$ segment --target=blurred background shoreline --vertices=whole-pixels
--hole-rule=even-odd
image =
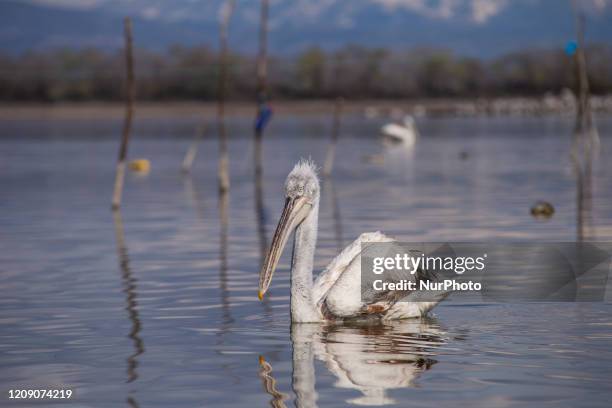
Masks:
[[[347,100],[356,101],[368,100],[471,99],[510,97],[517,98],[569,97],[578,84],[573,55],[564,50],[562,40],[557,48],[542,49],[528,44],[521,50],[490,59],[463,55],[446,48],[423,47],[399,51],[381,47],[371,48],[358,45],[348,45],[331,52],[316,45],[294,55],[272,55],[269,62],[267,88],[273,100],[282,101],[329,99],[341,95]],[[4,46],[0,48],[0,87],[0,103],[113,102],[124,101],[125,81],[122,49],[112,51],[93,48],[52,48],[45,51],[31,50],[12,56]],[[137,102],[216,101],[220,62],[217,52],[207,45],[189,47],[174,45],[161,53],[137,47],[134,54]],[[226,101],[250,102],[256,92],[256,61],[253,55],[235,52],[228,55],[229,81],[226,92]],[[612,46],[602,43],[591,43],[583,50],[589,63],[587,69],[592,96],[612,95]]]
[[[575,115],[575,101],[559,95],[548,94],[541,97],[456,98],[405,99],[395,100],[386,99],[351,101],[344,101],[344,112],[348,115],[361,115],[371,119],[389,117],[401,118],[405,114],[436,117],[505,116],[538,116],[559,115],[571,117]],[[27,120],[54,120],[122,119],[124,115],[124,103],[91,101],[86,102],[34,103],[0,103],[0,121]],[[170,102],[139,102],[135,111],[136,117],[142,119],[161,118],[200,118],[213,120],[217,107],[214,101],[174,101]],[[312,100],[285,100],[272,103],[275,114],[286,115],[316,115],[327,114],[333,109],[334,101],[327,99],[316,99]],[[227,116],[252,118],[256,109],[251,102],[231,102],[226,105]],[[591,102],[594,112],[608,115],[612,113],[612,95],[591,97]]]

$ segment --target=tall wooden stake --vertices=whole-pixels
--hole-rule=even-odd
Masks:
[[[218,119],[219,145],[219,164],[218,175],[219,189],[222,193],[228,191],[230,187],[229,166],[228,139],[225,124],[225,102],[227,87],[228,32],[229,24],[234,7],[235,0],[226,0],[220,22],[220,48],[218,86],[218,103],[217,107]]]
[[[257,64],[257,90],[259,95],[265,96],[267,81],[267,41],[269,0],[261,0],[260,20],[259,43],[259,50]]]
[[[584,31],[585,17],[581,12],[577,11],[576,20],[577,49],[576,54],[576,60],[578,83],[578,99],[576,125],[576,130],[580,132],[587,131],[591,124],[589,88],[588,75],[586,63],[586,57],[584,47]]]
[[[572,155],[577,181],[577,222],[577,240],[582,241],[588,234],[591,239],[594,235],[593,231],[588,231],[591,227],[592,187],[592,171],[594,155],[599,151],[599,136],[593,118],[590,102],[590,89],[589,85],[584,36],[585,26],[585,17],[578,4],[574,3],[574,8],[576,15],[576,26],[577,48],[575,57],[578,85],[578,97],[576,113],[576,122],[574,132],[574,141],[572,149]]]
[[[260,249],[260,264],[263,264],[268,244],[265,221],[265,214],[263,184],[263,165],[262,142],[265,123],[255,125],[254,145],[255,185],[255,207]],[[267,107],[267,28],[269,0],[261,0],[259,42],[259,50],[257,60],[257,96],[257,120],[262,120],[263,116]]]
[[[202,136],[205,131],[205,125],[201,125],[197,126],[195,135],[193,141],[185,155],[184,159],[182,163],[182,173],[188,173],[190,172],[197,153],[199,143]]]
[[[125,163],[127,154],[129,138],[131,132],[133,112],[133,106],[135,95],[134,73],[133,60],[133,51],[132,26],[130,18],[126,17],[124,21],[125,53],[127,77],[126,88],[126,108],[125,117],[122,135],[122,140],[119,152],[118,160],[116,168],[116,175],[112,203],[113,210],[120,208],[125,174]]]
[[[343,98],[337,98],[335,104],[332,134],[330,144],[329,144],[324,165],[323,174],[325,176],[330,176],[332,172],[334,163],[335,153],[336,148],[340,130],[340,121],[343,105]]]
[[[267,109],[267,41],[269,0],[261,0],[260,20],[259,43],[259,49],[257,61],[257,104],[258,110],[257,114],[260,118],[264,113],[264,109]],[[255,171],[256,175],[262,174],[262,144],[263,130],[264,126],[255,128],[255,146],[254,151]]]

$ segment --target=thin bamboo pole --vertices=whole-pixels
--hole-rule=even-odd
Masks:
[[[124,22],[125,52],[127,77],[126,88],[126,108],[124,124],[122,134],[122,140],[119,151],[112,203],[112,208],[115,210],[121,206],[122,192],[124,183],[126,159],[130,134],[132,125],[134,99],[135,97],[134,71],[133,56],[133,48],[132,25],[130,17],[125,17]]]
[[[197,154],[199,143],[205,131],[205,127],[206,126],[202,125],[197,126],[195,135],[192,143],[186,153],[181,168],[183,173],[190,173],[192,166]]]
[[[577,114],[576,127],[577,131],[582,132],[587,131],[591,123],[590,116],[589,83],[586,62],[586,57],[584,49],[584,31],[585,19],[584,14],[577,12],[576,15],[576,29],[577,43],[576,60],[578,83],[578,97]]]
[[[218,88],[218,102],[217,106],[218,122],[219,144],[219,166],[218,173],[219,191],[224,192],[228,191],[230,187],[229,164],[228,141],[228,137],[225,124],[225,103],[227,87],[228,34],[229,23],[234,10],[235,0],[226,0],[221,18],[219,30],[220,32],[220,48],[219,65]]]
[[[265,213],[263,183],[263,163],[262,142],[265,123],[256,124],[254,137],[255,191],[255,208],[260,249],[260,264],[263,264],[268,244],[265,221]],[[259,42],[259,50],[257,60],[257,119],[264,121],[263,117],[266,113],[267,105],[267,41],[268,12],[269,6],[268,0],[261,0]]]
[[[590,90],[585,49],[585,15],[579,8],[578,4],[574,3],[576,25],[577,49],[575,55],[576,76],[578,82],[576,116],[576,120],[574,132],[574,140],[572,150],[572,159],[576,175],[576,213],[577,240],[581,241],[587,238],[594,238],[591,216],[592,206],[592,175],[593,159],[599,148],[599,136],[593,118],[590,102]]]
[[[333,166],[335,157],[335,153],[340,131],[341,116],[343,107],[343,98],[337,98],[335,104],[333,120],[333,125],[331,139],[330,144],[329,144],[324,165],[323,174],[325,176],[330,176],[333,170]]]
[[[259,49],[257,61],[257,116],[262,117],[267,106],[267,38],[268,26],[269,4],[269,0],[261,0],[259,40]],[[262,143],[264,126],[257,126],[255,130],[255,141],[254,152],[255,172],[256,176],[261,175],[263,166]]]
[[[267,40],[268,24],[269,4],[269,0],[261,0],[260,20],[259,41],[259,50],[257,64],[257,79],[258,81],[257,86],[258,94],[265,94],[267,85]]]

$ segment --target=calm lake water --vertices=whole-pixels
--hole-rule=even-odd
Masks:
[[[264,177],[259,201],[254,181],[249,119],[230,122],[232,188],[228,197],[218,198],[216,184],[216,136],[205,136],[191,178],[179,173],[181,159],[191,140],[196,119],[137,121],[129,156],[150,158],[153,170],[147,175],[128,174],[122,212],[114,218],[110,205],[120,121],[11,121],[0,123],[0,406],[80,406],[183,407],[302,406],[339,407],[357,404],[432,407],[464,405],[474,407],[552,406],[609,407],[612,391],[612,304],[606,303],[473,304],[447,303],[437,306],[431,319],[397,322],[387,325],[292,325],[289,318],[289,251],[283,256],[267,301],[259,302],[256,296],[261,249],[270,238],[283,205],[283,181],[297,159],[310,156],[322,165],[331,125],[328,117],[276,118],[272,121],[264,147]],[[333,180],[325,182],[322,192],[316,267],[320,271],[336,253],[363,232],[380,230],[403,241],[455,241],[520,242],[571,241],[576,239],[576,182],[568,156],[573,118],[537,118],[418,119],[422,136],[413,150],[382,145],[376,135],[381,122],[349,117],[344,121]],[[612,118],[598,118],[603,150],[594,171],[594,198],[589,238],[612,242]],[[8,400],[8,389],[63,388],[75,390],[70,402]],[[545,222],[531,218],[528,208],[539,199],[552,202],[557,212]]]

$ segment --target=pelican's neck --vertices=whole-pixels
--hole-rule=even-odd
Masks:
[[[312,322],[321,321],[313,299],[313,264],[317,238],[319,201],[317,197],[310,213],[298,227],[295,233],[292,261],[291,278],[291,312],[292,322]]]

